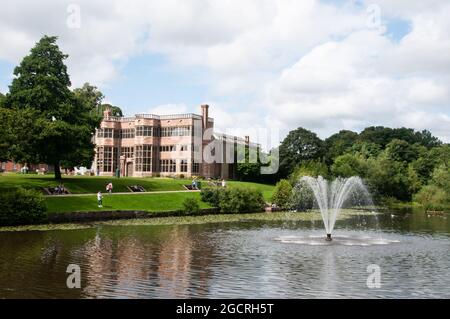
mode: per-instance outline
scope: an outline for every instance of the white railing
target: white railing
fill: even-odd
[[[187,119],[191,118],[200,120],[203,118],[199,115],[191,113],[186,113],[188,114],[178,114],[166,115],[144,114],[136,114],[135,117],[118,117],[112,116],[106,117],[103,119],[104,121],[121,122],[131,122],[136,120],[137,119],[150,119],[161,120],[182,119]],[[212,122],[215,121],[211,118],[208,118],[208,121]]]

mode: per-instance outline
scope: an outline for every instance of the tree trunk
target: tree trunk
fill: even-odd
[[[61,174],[60,165],[61,164],[57,163],[53,165],[55,166],[54,167],[55,179],[57,180],[61,180]]]

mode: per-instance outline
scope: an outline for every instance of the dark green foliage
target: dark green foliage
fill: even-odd
[[[182,204],[183,206],[183,212],[188,215],[191,214],[195,214],[199,212],[200,210],[200,206],[197,199],[189,197],[184,200]]]
[[[257,212],[262,210],[265,204],[265,202],[261,191],[250,188],[235,187],[231,188],[206,188],[202,190],[201,195],[202,201],[209,203],[211,206],[219,208],[221,213],[242,213]]]
[[[219,207],[221,213],[246,213],[262,211],[265,204],[265,202],[261,191],[253,189],[237,187],[235,188],[224,189],[220,191],[219,199]]]
[[[68,56],[62,53],[56,43],[57,37],[44,36],[14,70],[15,77],[10,86],[10,90],[3,103],[4,107],[10,109],[14,113],[8,125],[14,135],[14,140],[11,144],[8,152],[11,158],[17,162],[44,163],[55,165],[55,178],[60,179],[60,165],[71,166],[85,165],[93,160],[94,146],[92,142],[92,136],[101,119],[95,111],[91,100],[86,99],[81,95],[70,90],[71,83],[64,61]]]
[[[380,145],[374,143],[361,141],[357,141],[351,148],[350,153],[360,156],[365,158],[376,157],[381,153],[382,149]]]
[[[304,176],[309,176],[316,177],[321,176],[325,178],[329,178],[329,171],[327,166],[324,162],[316,161],[305,161],[296,167],[289,177],[289,180],[292,185],[295,185],[300,178]]]
[[[36,191],[33,190],[17,189],[16,190],[5,192],[0,194],[0,226],[35,224],[45,222],[47,218],[46,209],[43,196]]]
[[[366,181],[373,194],[378,197],[394,197],[400,200],[407,201],[411,200],[413,188],[413,183],[415,183],[415,176],[411,176],[408,167],[401,163],[390,159],[383,156],[376,159],[369,159],[367,163],[367,174]]]
[[[288,180],[282,179],[276,185],[272,198],[272,202],[276,204],[279,207],[283,209],[289,209],[291,205],[292,190],[292,186]]]
[[[345,177],[358,176],[364,178],[367,174],[367,163],[366,159],[358,155],[354,155],[349,153],[337,157],[331,167],[331,171],[334,176],[339,177]]]
[[[325,140],[326,153],[325,157],[328,164],[332,163],[335,158],[349,151],[358,139],[358,135],[356,132],[345,130],[341,130],[340,132],[335,134],[331,136]]]
[[[359,140],[362,141],[369,142],[380,145],[380,147],[385,148],[392,140],[396,139],[405,141],[410,144],[415,144],[417,143],[428,148],[435,147],[441,145],[441,143],[438,138],[434,137],[429,131],[425,130],[417,133],[414,129],[408,128],[394,128],[394,129],[381,126],[375,127],[369,127],[363,130],[359,135]]]
[[[419,157],[421,150],[422,150],[420,146],[416,144],[412,145],[405,141],[397,139],[393,139],[386,147],[385,151],[388,157],[392,160],[400,162],[404,162],[409,163],[415,160]]]
[[[426,185],[414,196],[414,200],[419,203],[427,210],[442,210],[450,203],[449,199],[449,195],[445,191],[438,187],[433,185]]]
[[[212,206],[215,207],[219,207],[220,197],[220,193],[221,189],[216,187],[205,187],[207,188],[202,188],[201,193],[201,200],[204,202],[208,203]]]
[[[248,146],[246,146],[244,156],[245,154],[245,159],[243,159],[237,163],[237,176],[239,180],[246,181],[259,181],[261,176],[261,170],[260,172],[261,164],[259,158],[259,149],[252,149],[251,151],[252,153],[250,157],[250,150]]]
[[[287,177],[292,172],[295,167],[304,161],[313,160],[322,160],[324,155],[324,142],[314,133],[303,128],[298,128],[298,129],[291,131],[281,144],[279,148],[279,155],[280,159],[279,168],[279,173],[281,177]]]

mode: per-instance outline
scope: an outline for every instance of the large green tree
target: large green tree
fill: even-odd
[[[15,77],[10,86],[4,102],[5,107],[16,113],[11,124],[15,134],[14,146],[10,151],[12,159],[21,162],[41,162],[53,165],[56,179],[61,179],[60,168],[61,164],[74,166],[86,164],[93,158],[94,146],[92,139],[93,134],[100,123],[100,118],[91,105],[79,97],[70,90],[71,83],[64,61],[68,56],[61,52],[56,42],[57,37],[44,36],[14,70]]]
[[[355,132],[347,130],[341,130],[340,132],[332,135],[325,140],[326,153],[325,157],[328,164],[331,164],[335,158],[347,152],[355,143],[358,138],[358,134]]]
[[[287,177],[294,169],[298,165],[305,161],[314,160],[322,160],[324,155],[324,142],[314,133],[301,127],[289,132],[286,138],[284,139],[279,148],[279,158],[280,156],[279,172],[282,177]]]
[[[411,128],[389,128],[381,126],[377,126],[375,127],[369,127],[364,129],[359,135],[359,140],[361,141],[373,143],[380,145],[383,148],[393,140],[396,139],[405,141],[412,145],[417,143],[428,148],[436,147],[442,144],[440,140],[432,135],[429,131],[425,130],[419,132]]]

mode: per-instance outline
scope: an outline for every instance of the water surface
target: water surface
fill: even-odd
[[[0,298],[232,298],[450,298],[450,223],[446,216],[428,216],[422,212],[387,212],[375,218],[371,216],[355,217],[337,222],[334,234],[344,238],[379,237],[391,242],[387,245],[305,245],[280,241],[276,238],[311,237],[324,235],[323,226],[318,221],[253,221],[191,225],[169,225],[115,226],[95,225],[86,229],[15,232],[0,232]],[[81,268],[81,289],[68,289],[66,285],[68,264],[78,264]],[[366,267],[371,264],[379,265],[381,272],[381,288],[369,289],[366,282],[369,274]]]

